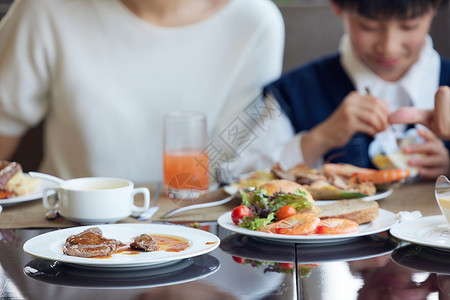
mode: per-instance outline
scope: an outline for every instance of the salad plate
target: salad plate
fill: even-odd
[[[62,286],[78,287],[94,289],[118,289],[141,288],[147,288],[184,283],[204,278],[216,272],[220,267],[220,263],[218,259],[206,253],[205,255],[183,259],[171,265],[141,270],[129,270],[118,272],[112,272],[108,269],[88,270],[53,261],[41,259],[35,259],[26,264],[23,270],[26,275],[36,280],[47,283]]]
[[[450,251],[450,233],[448,229],[447,221],[443,215],[437,215],[433,216],[423,217],[420,218],[400,223],[394,226],[390,230],[391,234],[399,239],[412,243],[430,247],[446,251]]]
[[[180,238],[188,241],[189,247],[185,250],[177,252],[156,251],[152,252],[136,252],[138,255],[127,255],[127,253],[116,253],[107,258],[100,259],[70,256],[64,254],[62,248],[67,238],[71,235],[78,234],[87,229],[94,226],[83,226],[57,230],[42,234],[32,238],[25,242],[23,250],[27,253],[38,258],[69,264],[82,268],[116,270],[145,269],[170,265],[183,259],[198,256],[212,251],[219,246],[220,242],[219,238],[213,234],[202,230],[176,225],[136,224],[128,224],[109,224],[95,226],[102,230],[104,237],[116,239],[124,243],[131,242],[132,238],[144,233],[151,235],[166,235]]]
[[[425,272],[444,274],[450,275],[450,258],[449,253],[439,250],[425,246],[413,244],[410,244],[399,248],[392,252],[391,257],[394,262],[404,267],[414,270]]]
[[[334,243],[382,232],[388,230],[398,222],[396,214],[383,209],[379,209],[379,214],[377,218],[368,224],[360,224],[358,232],[343,234],[326,235],[324,234],[298,235],[289,235],[277,234],[259,231],[254,231],[244,228],[242,228],[234,224],[231,218],[231,212],[228,212],[220,216],[217,223],[222,227],[233,232],[245,235],[261,238],[270,241],[280,243],[278,242],[291,243]]]

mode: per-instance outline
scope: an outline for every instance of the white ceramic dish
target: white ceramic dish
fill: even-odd
[[[447,221],[443,215],[432,216],[424,217],[400,223],[390,229],[390,233],[394,236],[402,240],[416,244],[427,246],[446,251],[450,251],[450,233],[448,229]]]
[[[359,198],[355,198],[355,199],[359,199],[365,201],[375,201],[380,200],[386,198],[392,194],[393,193],[393,189],[388,189],[388,190],[381,192],[374,194],[376,195]],[[343,199],[341,200],[316,200],[315,203],[318,206],[332,203],[338,201],[340,201],[345,200]]]
[[[109,258],[102,259],[75,257],[63,254],[62,247],[66,239],[71,235],[80,233],[91,226],[74,227],[65,229],[52,231],[32,238],[25,242],[23,249],[25,252],[36,257],[59,262],[76,265],[79,267],[96,268],[108,268],[111,270],[137,268],[145,268],[158,267],[175,263],[182,259],[193,257],[212,251],[219,246],[220,242],[218,237],[208,232],[201,230],[182,226],[174,225],[138,224],[108,224],[106,225],[98,225],[105,237],[119,240],[125,243],[130,242],[132,238],[143,233],[152,234],[168,235],[183,238],[188,240],[190,244],[189,248],[183,251],[177,252],[156,251],[154,252],[141,252],[137,255],[128,255],[121,253],[114,254]]]
[[[231,212],[228,212],[219,217],[218,224],[222,227],[226,229],[237,233],[261,238],[275,242],[300,243],[330,243],[339,242],[359,237],[373,234],[388,230],[398,222],[397,217],[394,213],[383,209],[379,209],[379,216],[373,221],[367,224],[360,225],[359,232],[346,234],[326,235],[304,235],[306,236],[298,235],[290,235],[276,234],[251,230],[243,228],[241,228],[234,224],[231,218]]]

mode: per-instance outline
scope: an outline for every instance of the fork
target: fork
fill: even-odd
[[[230,196],[218,201],[208,202],[206,203],[196,204],[175,209],[167,213],[164,217],[164,218],[168,218],[178,213],[186,211],[191,210],[202,208],[211,207],[221,205],[226,203],[232,200],[234,196],[235,195]]]
[[[212,207],[224,204],[229,202],[232,200],[242,192],[247,192],[251,191],[255,189],[254,187],[251,187],[240,189],[233,190],[232,188],[228,189],[226,188],[230,186],[225,186],[221,189],[226,192],[229,196],[223,199],[217,201],[213,201],[204,203],[196,204],[179,208],[173,210],[167,213],[164,217],[164,218],[168,218],[178,213],[186,211],[191,210],[209,207]]]

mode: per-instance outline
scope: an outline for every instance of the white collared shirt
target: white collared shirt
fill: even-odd
[[[425,44],[419,56],[419,60],[415,63],[401,79],[395,82],[386,81],[377,76],[368,66],[363,63],[353,50],[348,35],[344,35],[340,43],[341,63],[344,69],[352,81],[358,93],[362,94],[366,93],[366,87],[370,88],[371,94],[388,102],[391,113],[401,107],[412,105],[421,109],[432,109],[434,106],[434,96],[439,85],[440,67],[440,56],[433,48],[432,38],[428,36]],[[399,124],[398,128],[403,130],[405,126]]]

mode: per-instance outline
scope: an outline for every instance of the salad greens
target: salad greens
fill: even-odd
[[[250,192],[241,192],[241,195],[243,204],[249,208],[252,214],[248,217],[244,217],[239,224],[240,227],[252,230],[256,230],[269,224],[276,221],[276,213],[281,206],[290,205],[295,208],[299,212],[306,208],[312,208],[312,204],[308,199],[307,193],[298,189],[293,193],[288,194],[282,193],[276,193],[273,195],[268,195],[266,189],[256,189]]]

